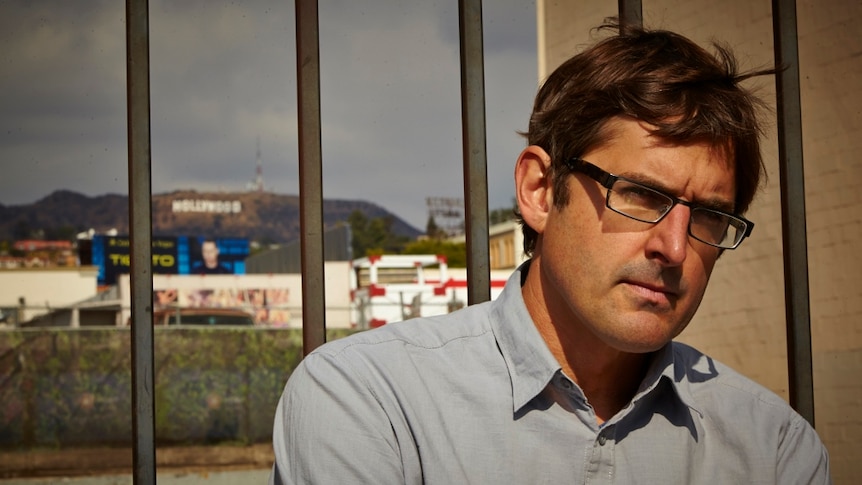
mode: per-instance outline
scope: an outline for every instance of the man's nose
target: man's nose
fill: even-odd
[[[657,259],[665,266],[680,266],[686,259],[689,240],[688,230],[691,213],[690,208],[678,203],[667,215],[650,229],[650,236],[646,247],[647,257]]]

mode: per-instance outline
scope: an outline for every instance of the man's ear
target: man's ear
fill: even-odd
[[[545,223],[553,201],[551,182],[548,176],[548,171],[551,161],[547,153],[540,146],[530,145],[522,151],[516,163],[515,170],[515,184],[516,196],[521,216],[526,224],[540,234],[544,231]]]

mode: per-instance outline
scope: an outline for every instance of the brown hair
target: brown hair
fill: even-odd
[[[741,214],[747,210],[765,173],[759,144],[762,128],[757,118],[758,112],[766,104],[738,83],[753,76],[775,73],[773,68],[738,74],[736,59],[728,48],[713,42],[714,55],[679,34],[661,30],[650,30],[620,23],[615,19],[608,19],[598,30],[616,30],[619,34],[604,39],[566,61],[549,76],[537,94],[526,137],[529,144],[543,148],[551,158],[549,176],[554,188],[554,204],[561,208],[568,203],[567,172],[562,163],[567,159],[578,156],[608,141],[607,122],[617,116],[629,117],[656,126],[652,134],[669,141],[705,140],[714,146],[729,150],[733,157],[736,181],[735,212]],[[525,223],[518,211],[517,216],[523,227],[525,254],[532,255],[539,234]]]

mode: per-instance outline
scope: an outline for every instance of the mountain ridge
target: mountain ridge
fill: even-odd
[[[152,230],[154,236],[178,236],[235,237],[270,243],[283,243],[296,240],[300,237],[299,196],[266,192],[199,192],[192,189],[152,195]],[[12,205],[0,205],[0,240],[31,239],[34,231],[48,233],[94,230],[99,234],[114,229],[123,234],[129,234],[128,196],[116,194],[89,196],[61,188],[30,204]],[[345,222],[351,213],[358,210],[368,218],[391,217],[393,233],[413,239],[423,232],[381,206],[363,200],[323,199],[323,221],[325,230]]]

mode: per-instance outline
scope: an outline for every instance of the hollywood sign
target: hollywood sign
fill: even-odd
[[[241,201],[198,200],[189,199],[172,200],[172,212],[176,213],[181,212],[206,213],[219,213],[236,214],[241,212]]]

